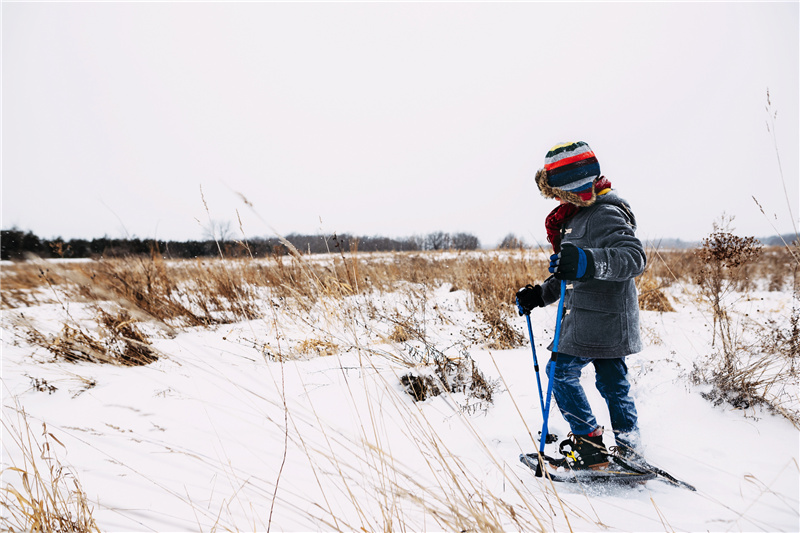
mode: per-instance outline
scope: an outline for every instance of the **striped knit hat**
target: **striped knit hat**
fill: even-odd
[[[536,175],[536,182],[543,196],[553,198],[558,198],[579,206],[587,206],[593,204],[596,198],[594,183],[601,176],[599,164],[593,152],[587,143],[580,141],[559,144],[550,149],[546,156],[544,169],[538,171]]]

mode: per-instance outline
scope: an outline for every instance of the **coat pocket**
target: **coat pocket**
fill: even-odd
[[[625,300],[623,296],[619,294],[598,293],[577,291],[573,294],[571,315],[573,314],[572,323],[574,343],[586,347],[607,348],[617,346],[624,342],[624,330]]]

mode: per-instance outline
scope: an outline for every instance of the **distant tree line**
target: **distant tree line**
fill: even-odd
[[[524,249],[529,247],[522,238],[518,237],[513,233],[509,233],[503,238],[498,246],[499,249]]]
[[[219,256],[221,252],[224,257],[264,257],[289,254],[289,248],[286,243],[277,237],[236,240],[227,237],[197,241],[170,241],[134,238],[117,239],[106,237],[90,239],[43,239],[31,232],[14,228],[0,231],[0,260],[23,260],[30,254],[44,258],[89,258],[156,254],[168,258],[190,258]],[[334,253],[354,251],[366,251],[474,250],[480,248],[479,238],[467,233],[449,233],[438,231],[429,234],[404,238],[393,238],[378,236],[354,236],[349,234],[317,235],[290,234],[284,239],[302,253]]]

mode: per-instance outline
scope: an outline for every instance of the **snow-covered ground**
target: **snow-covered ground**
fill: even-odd
[[[532,439],[542,422],[530,346],[494,351],[474,342],[481,322],[468,306],[468,294],[445,285],[435,289],[355,296],[346,301],[289,313],[265,301],[263,319],[204,329],[184,329],[172,336],[155,327],[145,328],[161,358],[150,365],[137,367],[60,362],[25,338],[23,322],[54,334],[69,320],[91,325],[94,314],[86,304],[64,302],[2,312],[3,485],[20,484],[18,472],[6,468],[21,464],[21,452],[12,433],[24,430],[23,408],[34,437],[41,440],[42,422],[60,444],[51,441],[52,453],[76,476],[94,508],[94,517],[102,531],[317,530],[462,530],[657,531],[800,531],[799,432],[787,419],[755,408],[744,411],[712,403],[701,395],[708,387],[691,385],[688,374],[712,352],[711,315],[689,287],[676,284],[668,289],[676,313],[641,312],[645,351],[627,358],[648,460],[697,487],[696,493],[656,480],[634,488],[594,488],[553,484],[538,478],[517,460],[520,453],[537,449]],[[400,384],[400,376],[425,359],[425,345],[416,340],[390,341],[394,325],[385,318],[393,314],[415,320],[431,347],[453,358],[468,355],[495,388],[492,403],[457,392],[415,403]],[[744,315],[772,318],[786,328],[792,301],[789,292],[755,292],[737,304]],[[532,313],[535,346],[543,367],[555,320],[555,305]],[[589,369],[584,374],[585,387],[601,424],[611,426]],[[553,408],[550,429],[565,438],[569,427]],[[513,317],[514,327],[526,332],[524,318]],[[797,408],[797,388],[787,392]]]

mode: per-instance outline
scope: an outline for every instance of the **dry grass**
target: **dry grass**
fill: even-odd
[[[755,279],[762,279],[767,281],[767,290],[772,291],[777,291],[792,290],[792,286],[797,286],[798,282],[798,272],[797,263],[795,259],[797,252],[793,252],[788,247],[767,247],[762,250],[762,259],[753,267],[752,277]]]
[[[339,345],[329,341],[311,338],[303,340],[297,347],[297,351],[302,354],[308,356],[331,356],[336,354],[339,350]]]
[[[675,310],[663,290],[666,286],[666,282],[654,277],[649,269],[641,277],[636,280],[639,308],[642,310],[664,312],[674,312]]]
[[[0,506],[4,511],[0,515],[0,525],[5,531],[62,532],[87,533],[100,531],[92,515],[93,511],[76,476],[58,460],[54,443],[64,447],[47,429],[43,423],[41,440],[34,435],[26,414],[18,410],[18,426],[13,426],[9,420],[3,420],[3,426],[6,437],[4,441],[4,448],[17,448],[18,453],[7,454],[22,460],[2,471],[4,485],[0,490]]]
[[[445,284],[468,291],[468,305],[487,321],[481,328],[482,341],[499,348],[518,345],[522,338],[507,322],[517,316],[512,301],[518,287],[541,278],[544,264],[528,252],[515,252],[496,257],[484,253],[462,254],[422,253],[377,254],[342,254],[324,257],[276,256],[268,260],[240,259],[233,260],[165,261],[156,256],[121,258],[79,263],[35,262],[14,264],[3,270],[4,294],[3,307],[24,313],[27,306],[51,304],[62,309],[65,318],[60,330],[48,334],[30,321],[25,322],[28,343],[41,347],[63,361],[122,364],[148,364],[158,357],[147,335],[162,333],[170,336],[186,328],[213,328],[225,323],[255,319],[277,320],[274,308],[297,321],[312,313],[320,323],[310,323],[309,336],[294,345],[291,351],[307,357],[329,356],[341,351],[347,342],[325,331],[350,330],[369,313],[388,324],[387,339],[406,346],[417,355],[402,354],[404,364],[429,367],[438,394],[463,394],[477,405],[490,403],[495,385],[487,380],[469,357],[447,357],[427,341],[425,327],[432,320],[449,320],[428,301],[428,294]],[[474,526],[489,519],[469,496],[462,503],[458,497],[440,498],[436,505],[439,513],[457,512],[451,519]],[[407,310],[380,310],[369,297],[396,291],[406,294]],[[385,491],[397,481],[394,473],[377,488],[388,499],[417,491],[399,488],[395,497]],[[74,320],[71,309],[79,302],[94,312],[94,320]],[[265,354],[273,361],[284,361],[288,350],[264,345]],[[76,485],[66,496],[85,503],[84,495]],[[387,517],[390,523],[402,526],[402,518]],[[533,516],[520,509],[517,520]],[[499,530],[499,522],[494,522],[488,529]],[[502,507],[501,516],[515,511]],[[16,291],[6,299],[6,287]],[[456,470],[447,479],[456,480]],[[47,383],[36,383],[44,391]],[[442,525],[456,523],[442,519]],[[424,505],[434,505],[430,498]]]
[[[59,272],[71,272],[79,269],[76,264],[65,263],[56,265],[37,261],[35,262],[7,263],[2,266],[0,281],[2,288],[0,292],[0,305],[2,309],[10,309],[50,303],[54,301],[52,291],[53,287],[66,285],[66,279],[54,272],[53,268]]]
[[[453,290],[466,290],[469,308],[480,316],[479,341],[496,350],[520,345],[524,337],[512,326],[518,318],[513,303],[515,290],[529,282],[541,282],[547,275],[544,258],[528,250],[498,253],[451,253],[341,254],[329,256],[276,256],[268,260],[240,259],[233,260],[165,261],[159,258],[124,258],[82,263],[22,263],[3,268],[3,307],[24,311],[25,306],[83,301],[95,310],[94,326],[68,319],[57,334],[43,334],[33,325],[29,330],[30,342],[65,360],[147,365],[158,357],[148,337],[154,329],[170,334],[185,328],[213,328],[226,323],[259,318],[278,321],[274,309],[298,319],[312,312],[326,324],[311,324],[308,337],[294,344],[291,351],[306,357],[329,356],[351,348],[348,342],[328,333],[375,321],[387,325],[383,338],[403,346],[405,364],[423,368],[398,377],[407,392],[420,401],[437,394],[462,394],[476,402],[491,402],[496,384],[488,382],[469,357],[447,357],[427,340],[425,328],[433,320],[448,320],[427,298],[428,292],[449,284]],[[426,453],[432,470],[443,473],[441,487],[422,487],[395,467],[394,460],[376,447],[369,462],[381,481],[373,493],[386,499],[386,523],[394,527],[404,526],[403,517],[394,517],[398,497],[410,501],[429,512],[441,529],[499,530],[515,523],[522,529],[543,529],[537,518],[540,510],[508,507],[499,496],[485,493],[448,452],[432,430],[425,429]],[[691,251],[649,251],[648,271],[638,282],[641,308],[669,312],[672,306],[663,291],[672,283],[688,283],[697,274]],[[757,398],[774,396],[782,383],[774,382],[774,356],[766,354],[729,374],[732,389],[753,391],[748,397],[716,396],[711,401],[758,403]],[[774,278],[785,264],[785,256],[777,251],[754,263],[747,277]],[[373,297],[396,291],[406,296],[406,310],[383,310]],[[775,350],[797,345],[796,328],[784,332]],[[265,345],[270,360],[283,361],[288,352]],[[72,501],[86,501],[77,485],[69,485]],[[349,529],[332,516],[326,526]],[[362,354],[375,355],[370,349],[358,348]],[[782,409],[780,402],[771,402],[776,412]],[[412,424],[424,424],[424,419],[410,419]],[[48,383],[33,384],[47,391]],[[793,277],[785,275],[782,287]],[[442,497],[442,487],[452,496]],[[7,499],[6,505],[20,505]]]
[[[800,429],[800,413],[796,408],[796,393],[791,392],[797,380],[799,294],[796,273],[800,269],[790,248],[782,251],[771,249],[765,254],[753,237],[738,237],[726,230],[725,218],[694,253],[696,266],[693,277],[702,299],[710,308],[713,316],[712,333],[712,349],[719,338],[716,350],[703,363],[695,363],[691,376],[693,382],[710,384],[712,388],[703,395],[716,404],[727,403],[737,408],[746,410],[759,405],[784,416]],[[775,323],[742,322],[734,309],[734,303],[756,287],[757,274],[773,291],[788,278],[793,282],[793,302],[789,328],[785,332]],[[754,343],[747,338],[753,331],[763,339],[760,343]]]
[[[733,280],[734,289],[743,291],[757,288],[772,291],[790,290],[795,276],[795,257],[798,253],[791,250],[784,246],[763,247],[760,255],[757,259],[742,266]],[[664,287],[668,287],[675,283],[693,283],[700,273],[703,263],[699,261],[694,249],[678,250],[652,249],[647,251],[648,259],[647,273]]]
[[[647,252],[648,261],[647,268],[645,275],[649,275],[653,279],[658,280],[660,286],[663,288],[669,287],[676,283],[690,282],[694,277],[696,269],[696,263],[693,249],[680,249],[676,250],[653,248],[649,248]]]
[[[80,295],[91,301],[110,299],[119,303],[127,309],[131,309],[173,327],[190,326],[208,326],[258,318],[253,291],[246,284],[242,284],[238,261],[189,261],[170,264],[153,255],[150,259],[138,258],[105,260],[85,264],[80,276],[72,276],[77,285]]]
[[[395,324],[394,328],[390,334],[388,338],[394,342],[400,343],[406,342],[412,338],[412,336],[407,327],[401,324]]]
[[[536,276],[532,270],[530,261],[516,260],[511,256],[508,260],[499,257],[481,258],[474,263],[467,276],[467,287],[471,294],[474,308],[479,312],[487,326],[485,334],[490,348],[499,349],[515,348],[521,345],[524,339],[523,335],[508,324],[507,317],[517,315],[514,299],[516,290],[536,279],[545,279],[542,275]]]
[[[800,267],[795,260],[800,254],[788,247],[767,247],[757,251],[753,239],[737,238],[718,228],[699,250],[648,250],[648,269],[637,281],[640,309],[668,312],[673,307],[662,291],[674,284],[682,285],[684,294],[694,294],[699,290],[698,304],[711,310],[709,325],[714,327],[714,339],[719,341],[715,351],[694,367],[690,377],[695,384],[709,384],[712,388],[703,395],[715,404],[725,404],[751,412],[756,405],[782,415],[800,428],[800,413],[791,405],[796,405],[796,392],[792,392],[800,369],[800,301]],[[738,315],[730,304],[746,298],[748,291],[757,290],[792,291],[793,299],[788,325],[781,325],[772,320]],[[653,333],[645,329],[646,336]]]
[[[20,309],[28,306],[65,300],[98,303],[112,302],[135,319],[157,322],[169,328],[206,327],[264,317],[264,289],[277,305],[293,304],[307,312],[322,300],[341,300],[360,293],[385,293],[415,285],[431,290],[449,282],[454,290],[465,289],[470,292],[470,304],[485,320],[483,335],[493,348],[503,349],[521,345],[522,337],[507,321],[516,314],[513,304],[515,290],[531,281],[546,277],[546,263],[530,252],[515,252],[501,255],[471,254],[409,253],[315,257],[299,256],[276,256],[271,260],[239,259],[235,260],[165,261],[156,256],[111,259],[81,263],[17,263],[3,269],[3,306],[7,309]],[[398,336],[420,334],[408,318],[395,317]],[[93,349],[88,339],[73,331],[65,331],[63,338],[74,338]]]
[[[139,366],[149,364],[157,360],[159,356],[152,347],[151,342],[124,309],[114,313],[110,313],[98,307],[96,321],[97,327],[95,331],[90,331],[83,325],[71,320],[63,324],[60,333],[53,335],[44,334],[28,320],[21,320],[16,324],[25,334],[29,343],[45,349],[58,359],[70,362],[85,362],[111,364],[126,366]]]

